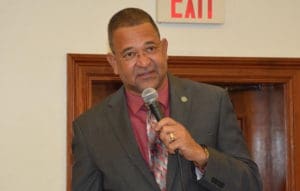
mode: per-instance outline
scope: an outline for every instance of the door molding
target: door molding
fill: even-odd
[[[285,173],[285,191],[289,191],[300,190],[300,182],[296,182],[300,177],[300,160],[295,160],[300,158],[300,139],[296,137],[300,132],[300,58],[267,58],[245,57],[208,57],[186,56],[169,56],[168,63],[169,71],[173,74],[180,77],[208,83],[229,84],[283,84],[284,106],[284,122],[285,134],[284,136],[286,151],[283,157],[287,165],[281,168]],[[94,54],[67,54],[67,191],[71,191],[72,153],[71,149],[72,135],[72,121],[81,113],[85,111],[92,106],[93,83],[97,82],[110,83],[114,82],[119,83],[120,81],[118,77],[114,75],[112,70],[106,59],[106,55]]]

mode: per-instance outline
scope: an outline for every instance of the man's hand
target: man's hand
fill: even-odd
[[[197,167],[201,168],[205,167],[206,164],[208,159],[208,153],[192,138],[190,134],[184,126],[178,122],[171,118],[167,117],[165,117],[157,123],[155,125],[155,129],[159,134],[160,139],[161,139],[166,146],[168,150],[169,154],[174,154],[178,150],[179,154],[183,156],[186,160],[193,161]]]

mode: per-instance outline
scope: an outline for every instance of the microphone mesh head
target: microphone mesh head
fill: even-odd
[[[141,95],[141,96],[146,104],[150,104],[157,100],[158,96],[158,95],[157,91],[153,88],[147,88],[145,89],[144,89]]]

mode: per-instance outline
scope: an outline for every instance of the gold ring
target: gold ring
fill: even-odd
[[[174,134],[172,133],[170,133],[169,136],[169,140],[170,142],[174,142],[175,140],[176,139]]]

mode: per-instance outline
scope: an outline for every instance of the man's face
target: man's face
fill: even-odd
[[[107,58],[113,69],[115,74],[119,75],[126,89],[139,95],[145,88],[151,87],[157,89],[159,89],[166,78],[167,70],[167,48],[168,44],[166,39],[161,40],[155,30],[149,22],[135,26],[118,28],[114,33],[112,41],[114,49],[114,54],[109,54]]]

